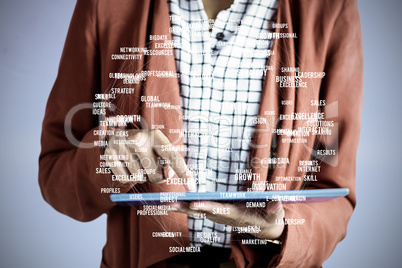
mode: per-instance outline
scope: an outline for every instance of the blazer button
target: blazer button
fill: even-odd
[[[216,35],[217,40],[223,40],[225,36],[224,35],[222,32],[218,32]]]

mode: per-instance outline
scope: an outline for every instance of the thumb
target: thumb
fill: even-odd
[[[272,201],[267,204],[266,210],[269,222],[273,222],[277,219],[283,219],[285,215],[285,212],[281,201]]]

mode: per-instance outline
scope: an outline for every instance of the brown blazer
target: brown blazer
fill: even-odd
[[[327,118],[331,112],[339,133],[328,137],[310,136],[305,144],[279,143],[276,149],[276,157],[289,157],[290,164],[280,168],[270,169],[263,165],[255,165],[254,172],[261,174],[261,181],[254,182],[254,186],[280,176],[304,176],[305,172],[297,171],[299,160],[309,160],[314,145],[323,148],[333,148],[338,146],[337,157],[330,157],[321,164],[321,171],[317,177],[318,181],[302,186],[302,182],[287,182],[287,189],[345,187],[350,188],[350,196],[323,203],[285,205],[286,218],[305,218],[304,225],[288,225],[285,230],[281,252],[270,262],[269,267],[319,267],[332,253],[337,243],[345,237],[348,222],[356,203],[355,188],[355,165],[359,137],[362,100],[363,74],[362,40],[359,15],[356,0],[333,1],[329,0],[279,0],[278,23],[288,23],[289,28],[281,31],[297,32],[297,39],[276,39],[273,46],[274,54],[268,64],[275,69],[268,72],[261,97],[260,116],[267,118],[267,125],[257,125],[254,140],[259,146],[252,153],[255,160],[270,157],[272,131],[280,114],[290,114],[296,112],[316,112],[318,107],[309,105],[311,100],[325,99],[327,104],[334,104],[337,108],[329,110],[329,106],[324,107]],[[169,34],[169,21],[168,6],[165,0],[144,1],[122,0],[78,0],[66,41],[56,81],[50,94],[43,123],[42,146],[39,162],[39,182],[44,199],[58,211],[80,221],[90,221],[107,212],[107,242],[104,248],[101,267],[146,267],[159,264],[176,253],[169,253],[169,246],[188,245],[188,229],[186,216],[178,213],[171,213],[167,216],[137,216],[137,208],[125,208],[114,205],[106,194],[100,192],[100,188],[119,187],[123,193],[131,188],[111,181],[111,175],[96,174],[102,152],[101,147],[79,148],[67,140],[64,127],[65,119],[71,108],[79,104],[93,102],[95,93],[106,93],[112,87],[124,86],[109,78],[109,72],[139,72],[145,68],[149,70],[175,70],[174,56],[149,56],[140,60],[127,62],[111,60],[111,54],[118,53],[120,47],[141,47],[145,45],[147,34]],[[171,140],[182,140],[167,130],[183,127],[178,111],[144,107],[139,96],[160,95],[160,101],[180,105],[177,79],[149,77],[144,83],[135,86],[134,95],[118,96],[114,103],[118,107],[117,114],[140,114],[143,119],[143,127],[150,128],[152,124],[164,124],[164,133]],[[275,78],[281,67],[298,67],[303,71],[326,72],[324,79],[307,79],[308,88],[279,88]],[[83,143],[92,142],[98,138],[92,131],[97,128],[97,118],[91,114],[91,109],[85,108],[76,113],[69,125],[75,138]],[[239,267],[257,267],[264,258],[264,248],[241,245],[233,234],[232,255]],[[182,186],[153,185],[147,183],[135,186],[137,191],[185,191]],[[165,229],[183,233],[183,239],[152,238],[152,232]],[[280,121],[282,129],[296,129],[306,121],[300,120]],[[293,100],[292,105],[281,105],[281,100]],[[264,111],[275,111],[275,115],[265,115]]]

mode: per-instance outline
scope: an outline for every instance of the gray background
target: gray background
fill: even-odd
[[[0,6],[0,72],[1,90],[0,96],[1,148],[0,161],[2,169],[0,195],[1,216],[0,227],[0,267],[99,267],[102,248],[105,242],[105,215],[90,223],[80,223],[58,213],[43,201],[37,182],[40,130],[47,98],[55,78],[65,38],[75,1],[59,0],[42,0],[30,1],[2,0]],[[357,176],[357,187],[358,205],[349,225],[347,238],[340,243],[324,267],[401,267],[402,213],[400,193],[402,182],[400,173],[401,125],[400,109],[401,91],[400,82],[401,44],[401,19],[402,1],[361,0],[359,4],[363,29],[365,62],[365,90],[361,137],[358,157]],[[12,201],[12,197],[18,197],[19,201]]]

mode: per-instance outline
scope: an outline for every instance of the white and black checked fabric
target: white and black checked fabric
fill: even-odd
[[[184,136],[184,144],[190,149],[185,154],[186,161],[195,178],[198,178],[197,191],[201,192],[226,191],[237,191],[242,189],[244,181],[236,180],[235,174],[244,172],[250,149],[250,142],[253,132],[255,119],[258,111],[267,62],[268,52],[271,46],[271,40],[267,38],[269,23],[277,7],[277,0],[237,0],[227,9],[219,13],[210,32],[210,25],[201,0],[169,0],[172,36],[175,43],[175,56],[180,86],[181,104],[183,108]],[[209,245],[219,247],[230,247],[230,232],[225,226],[206,219],[189,217],[190,238],[193,246]]]

